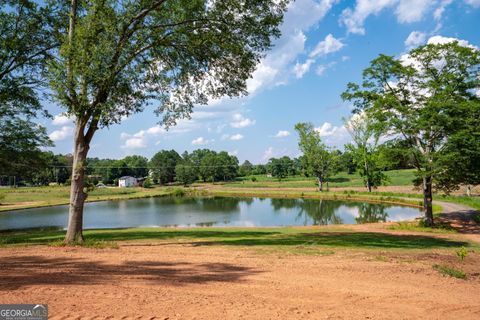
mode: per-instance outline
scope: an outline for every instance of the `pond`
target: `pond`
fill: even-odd
[[[420,216],[420,209],[384,204],[311,199],[259,198],[233,198],[215,197],[201,198],[179,197],[159,197],[141,199],[87,203],[85,207],[84,220],[84,228],[162,227],[186,227],[223,226],[246,227],[291,226],[325,225],[330,224],[353,224],[375,222],[410,220]],[[67,226],[68,206],[58,206],[20,210],[0,213],[0,230],[45,227],[58,227],[63,228]]]

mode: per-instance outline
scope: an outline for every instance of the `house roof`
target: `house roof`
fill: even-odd
[[[137,179],[135,177],[129,176],[123,176],[118,179],[120,180],[124,180],[132,178],[133,179]]]

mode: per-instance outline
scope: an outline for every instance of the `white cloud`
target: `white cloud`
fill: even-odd
[[[237,156],[238,154],[238,150],[233,150],[231,151],[230,151],[227,153],[231,156]]]
[[[192,141],[192,145],[206,145],[210,144],[214,142],[214,139],[209,140],[202,137],[198,137]]]
[[[474,7],[480,7],[480,0],[465,0],[466,3]]]
[[[160,126],[154,126],[137,132],[133,134],[130,134],[123,131],[120,135],[120,139],[124,141],[124,144],[120,147],[126,149],[146,148],[150,142],[156,142],[156,145],[158,145],[158,139],[162,137],[166,137],[178,134],[188,133],[195,129],[202,127],[199,123],[193,119],[182,119],[177,121],[177,125],[172,127],[168,130]]]
[[[275,154],[274,149],[273,147],[270,147],[264,151],[263,159],[264,161],[268,161],[270,158],[274,157]]]
[[[263,155],[262,157],[262,161],[266,162],[270,159],[273,158],[277,158],[285,156],[294,157],[299,155],[295,154],[290,150],[286,148],[280,149],[276,149],[270,146],[270,147],[265,150]]]
[[[231,136],[230,137],[229,139],[233,141],[237,141],[243,139],[244,137],[244,136],[240,134],[236,134]]]
[[[327,66],[325,65],[319,65],[316,69],[316,74],[320,76],[322,76],[326,70],[327,68]]]
[[[278,138],[283,138],[289,136],[290,136],[290,132],[285,130],[279,130],[275,136],[273,137]]]
[[[325,74],[326,70],[334,66],[337,63],[334,61],[327,64],[324,64],[318,65],[315,71],[318,76],[323,76]]]
[[[320,127],[314,129],[319,133],[321,138],[324,143],[328,145],[333,146],[340,148],[351,140],[347,129],[343,125],[339,126],[335,126],[328,122],[324,122]]]
[[[436,21],[440,21],[447,6],[451,4],[452,2],[452,0],[442,0],[437,8],[435,9],[434,14],[434,18]]]
[[[287,83],[292,74],[291,70],[294,68],[295,61],[298,60],[298,56],[304,53],[306,39],[305,32],[319,23],[331,8],[339,0],[297,0],[289,3],[287,12],[284,17],[284,22],[280,28],[282,33],[281,37],[274,42],[274,47],[261,62],[252,76],[247,82],[247,91],[252,95],[266,88],[272,87]],[[301,71],[299,70],[294,73],[297,78]]]
[[[305,73],[309,71],[310,67],[314,61],[313,59],[307,59],[305,63],[301,64],[297,62],[293,69],[293,71],[297,79],[298,79],[302,78]]]
[[[49,134],[49,138],[53,141],[58,141],[65,140],[65,139],[73,134],[73,127],[67,126],[63,126],[60,130],[56,130]]]
[[[411,48],[416,47],[424,43],[425,42],[426,34],[418,31],[412,31],[407,38],[404,43],[407,48]]]
[[[124,146],[122,146],[123,148],[132,149],[146,148],[147,147],[145,139],[141,138],[133,137],[134,138],[129,138],[125,140],[125,142]]]
[[[417,22],[421,20],[434,2],[435,1],[429,0],[400,0],[395,12],[397,16],[397,20],[401,23],[408,23]]]
[[[233,115],[233,120],[230,124],[231,127],[236,128],[243,128],[247,127],[252,126],[257,122],[254,120],[250,120],[252,119],[244,118],[240,113],[239,115],[238,113]]]
[[[439,35],[435,35],[437,36],[430,37],[427,42],[427,44],[444,44],[453,42],[457,41],[460,46],[468,47],[472,48],[477,49],[477,47],[471,44],[466,40],[458,39],[459,38],[444,37]]]
[[[435,2],[430,0],[357,0],[356,3],[355,8],[346,8],[342,13],[340,19],[340,23],[346,27],[349,33],[360,34],[365,34],[364,24],[366,19],[371,15],[377,15],[386,8],[395,8],[395,12],[398,22],[403,23],[410,23],[420,21],[426,14]]]
[[[55,114],[53,121],[52,119],[52,123],[53,125],[62,126],[73,123],[73,120],[65,115],[63,114],[57,114],[56,116]]]
[[[335,38],[332,34],[328,34],[325,38],[324,40],[320,41],[312,51],[309,56],[312,58],[319,56],[325,56],[325,55],[339,51],[345,45],[340,40]]]

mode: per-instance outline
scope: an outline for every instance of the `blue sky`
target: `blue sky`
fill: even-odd
[[[312,122],[319,131],[324,142],[340,149],[349,140],[349,136],[342,124],[342,118],[349,117],[351,106],[341,100],[340,96],[349,81],[360,81],[362,70],[368,66],[370,61],[381,53],[399,57],[407,52],[409,48],[429,42],[441,42],[456,38],[480,47],[480,0],[361,0],[353,1],[319,0],[298,0],[289,5],[282,28],[282,37],[275,41],[275,46],[260,64],[248,83],[249,96],[237,99],[224,99],[196,108],[191,120],[181,120],[178,125],[167,131],[157,125],[158,119],[150,109],[124,120],[121,124],[102,129],[95,134],[90,151],[89,157],[121,158],[131,154],[140,154],[149,158],[161,149],[174,149],[179,153],[200,148],[207,148],[219,151],[224,150],[236,155],[241,162],[247,159],[254,163],[264,163],[271,157],[299,155],[294,125],[299,122]],[[57,153],[68,153],[72,151],[73,122],[61,115],[62,110],[54,105],[49,105],[48,110],[57,117],[43,122],[56,146],[50,149]]]

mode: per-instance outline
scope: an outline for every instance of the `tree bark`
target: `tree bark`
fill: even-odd
[[[432,226],[434,225],[433,216],[432,193],[432,177],[427,176],[423,178],[423,189],[424,201],[425,221],[425,225],[428,226]]]
[[[466,190],[466,195],[469,197],[471,197],[471,185],[467,185]]]
[[[322,192],[323,190],[323,178],[321,177],[316,178],[318,179],[318,183],[319,191]]]
[[[83,236],[83,211],[84,203],[88,195],[84,191],[85,163],[89,148],[89,144],[85,139],[82,126],[81,127],[77,123],[74,140],[74,148],[73,163],[71,183],[70,193],[69,214],[67,233],[65,239],[65,243],[82,243],[84,239]]]
[[[369,181],[367,179],[367,186],[368,192],[372,192],[372,187]]]

